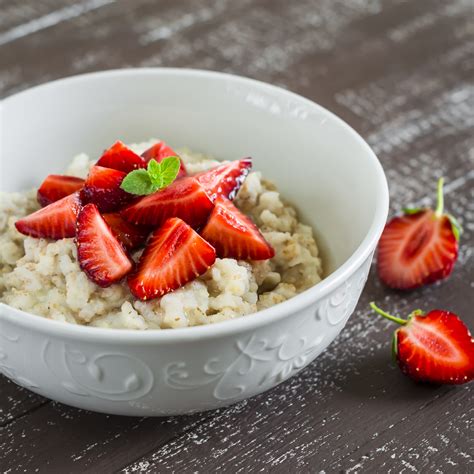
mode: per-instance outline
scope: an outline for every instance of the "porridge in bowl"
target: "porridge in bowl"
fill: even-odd
[[[296,210],[282,199],[275,185],[264,179],[258,171],[251,171],[251,159],[222,163],[202,154],[180,149],[178,155],[163,142],[153,140],[128,147],[118,142],[105,152],[96,164],[83,154],[76,156],[63,176],[50,175],[38,190],[21,193],[0,193],[0,300],[16,308],[51,319],[89,326],[130,329],[162,329],[201,325],[240,317],[283,302],[319,282],[322,276],[322,266],[312,228],[299,222]],[[179,155],[177,162],[165,161]]]

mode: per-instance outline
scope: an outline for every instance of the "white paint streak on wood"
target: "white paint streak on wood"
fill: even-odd
[[[468,130],[474,126],[474,86],[468,84],[456,86],[454,90],[448,91],[435,100],[429,110],[410,109],[402,115],[398,115],[392,120],[385,123],[376,131],[370,134],[367,139],[377,153],[383,152],[390,153],[394,147],[408,149],[414,141],[431,134],[436,130],[438,137],[451,134],[461,130]]]
[[[228,8],[229,0],[221,0],[210,6],[197,9],[196,11],[187,13],[184,11],[179,15],[175,15],[175,19],[172,21],[160,21],[160,25],[140,36],[139,40],[141,44],[146,45],[162,40],[168,39],[175,34],[193,26],[211,20]]]
[[[159,53],[149,56],[140,62],[140,66],[166,66],[179,64],[185,60],[187,67],[197,67],[218,68],[227,72],[234,72],[274,82],[277,75],[285,74],[307,54],[330,51],[334,46],[347,26],[365,16],[377,14],[381,9],[380,1],[351,1],[349,7],[344,0],[320,0],[316,8],[313,1],[306,0],[288,3],[285,16],[252,2],[251,7],[245,8],[249,1],[231,2],[226,9],[227,19],[216,27],[202,32],[201,36],[188,43],[182,36],[174,34],[197,24],[200,16],[208,20],[211,11],[216,13],[217,7],[206,6],[203,10],[205,14],[197,12],[192,16],[181,17],[167,25],[166,18],[160,18],[158,25],[153,26],[153,21],[147,21],[151,25],[141,24],[136,27],[147,32],[140,37],[141,43],[166,39]],[[228,9],[239,9],[238,14],[230,15]],[[292,80],[305,80],[294,73]]]
[[[85,2],[67,6],[12,28],[0,34],[0,46],[37,32],[54,26],[62,22],[75,18],[84,14],[102,7],[115,1],[116,0],[87,0]]]
[[[451,17],[461,15],[472,14],[473,5],[472,0],[459,0],[456,2],[448,2],[439,10],[434,9],[422,12],[421,14],[402,24],[388,31],[387,35],[392,41],[400,43],[406,41],[414,36],[419,32],[434,25],[445,17]]]
[[[474,459],[472,455],[463,451],[452,439],[461,436],[469,437],[472,432],[472,425],[474,421],[474,410],[469,401],[469,387],[459,387],[450,394],[453,405],[457,405],[464,409],[453,411],[449,410],[445,400],[437,404],[440,409],[436,424],[423,418],[423,411],[417,413],[405,421],[406,430],[403,437],[397,436],[396,431],[389,429],[378,439],[376,444],[369,449],[363,446],[356,453],[352,453],[345,463],[357,472],[367,472],[371,466],[377,465],[379,472],[403,472],[407,472],[403,468],[411,469],[417,472],[451,472],[451,468],[444,470],[444,464],[451,466],[459,466],[457,472],[472,472],[474,465]],[[416,423],[424,428],[415,431],[410,428]],[[436,467],[440,471],[435,471]],[[368,454],[361,455],[364,452]]]

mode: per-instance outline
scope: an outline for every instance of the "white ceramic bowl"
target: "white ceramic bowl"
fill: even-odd
[[[234,159],[250,155],[254,158],[254,168],[276,182],[283,195],[297,205],[303,220],[313,226],[325,259],[327,278],[291,300],[252,315],[208,326],[144,332],[81,327],[45,319],[0,304],[0,370],[13,381],[41,395],[74,406],[105,413],[131,415],[165,415],[186,413],[222,407],[267,390],[303,369],[323,351],[341,331],[355,307],[365,283],[376,244],[384,226],[388,208],[388,193],[385,175],[374,153],[358,134],[339,118],[311,101],[277,87],[244,78],[212,72],[178,69],[132,69],[90,74],[57,81],[11,96],[0,103],[0,126],[1,190],[16,191],[37,185],[47,173],[61,172],[72,156],[82,151],[94,156],[117,139],[135,143],[157,135],[175,146],[185,145],[223,159]]]

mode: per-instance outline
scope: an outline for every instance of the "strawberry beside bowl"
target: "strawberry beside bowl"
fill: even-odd
[[[119,136],[125,142],[136,142],[158,135],[174,146],[186,146],[229,160],[251,155],[256,169],[277,184],[282,193],[296,205],[304,222],[312,226],[322,251],[326,277],[323,281],[289,300],[254,314],[216,324],[179,329],[136,331],[80,326],[49,320],[0,304],[0,371],[15,382],[39,394],[73,406],[105,413],[140,416],[181,414],[218,408],[261,393],[294,375],[316,358],[339,334],[356,306],[367,277],[375,248],[384,226],[388,209],[388,190],[383,170],[371,149],[354,130],[327,110],[302,97],[273,86],[245,78],[212,72],[177,69],[132,69],[89,74],[57,81],[11,96],[0,103],[0,126],[1,190],[17,191],[37,186],[44,175],[61,172],[70,157],[82,150],[96,157]]]

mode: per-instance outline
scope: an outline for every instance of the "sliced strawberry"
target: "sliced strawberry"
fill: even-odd
[[[131,223],[136,225],[155,226],[161,225],[168,217],[179,217],[193,227],[196,227],[204,223],[213,208],[213,204],[201,185],[197,181],[194,177],[185,177],[174,182],[169,186],[161,190],[142,198],[125,208],[122,212],[123,217]]]
[[[394,355],[400,368],[404,374],[417,381],[438,384],[460,384],[469,382],[474,379],[474,341],[467,327],[457,315],[448,311],[434,310],[426,314],[420,310],[414,311],[406,320],[390,315],[371,303],[371,307],[379,314],[403,326],[394,332],[393,347]]]
[[[118,141],[105,151],[98,161],[96,165],[117,170],[127,173],[140,168],[146,168],[146,164],[145,160],[120,141]]]
[[[117,238],[127,249],[132,250],[144,244],[150,232],[149,228],[133,225],[123,219],[118,211],[117,213],[107,213],[102,216],[111,229],[114,234]]]
[[[147,246],[141,257],[136,271],[128,277],[128,283],[132,294],[139,299],[144,300],[160,297],[180,287],[204,273],[215,261],[216,256],[214,248],[201,237],[189,226],[179,218],[171,218],[166,221],[161,228],[157,229],[151,236]]]
[[[458,253],[459,228],[455,219],[451,215],[443,214],[442,179],[438,186],[439,204],[436,211],[429,209],[423,209],[407,210],[403,216],[393,218],[385,227],[378,246],[378,273],[380,278],[387,286],[397,289],[412,289],[448,277],[453,269]]]
[[[165,158],[171,156],[179,156],[175,151],[164,142],[160,141],[155,144],[140,155],[145,159],[147,164],[151,159],[155,159],[157,162],[161,162]],[[180,159],[180,169],[178,173],[177,178],[187,176],[187,172],[185,168],[184,163]]]
[[[38,238],[48,238],[58,240],[58,239],[75,237],[75,230],[76,220],[81,204],[78,191],[61,199],[17,221],[15,225],[18,231],[25,235]]]
[[[223,196],[229,199],[233,200],[249,172],[252,166],[252,162],[251,158],[246,158],[219,165],[209,170],[196,174],[195,177],[205,189],[212,201],[215,201],[218,196]]]
[[[259,260],[270,259],[275,255],[275,251],[265,239],[257,227],[251,220],[251,219],[238,210],[232,202],[226,198],[221,196],[216,199],[215,206],[207,223],[201,233],[202,237],[215,247],[218,256],[222,258],[232,258],[246,260]]]
[[[83,179],[71,176],[57,175],[48,175],[39,188],[37,194],[37,199],[40,205],[44,207],[52,203],[81,189],[84,184],[84,180]]]
[[[94,166],[91,169],[81,192],[81,198],[84,204],[91,203],[95,203],[101,212],[110,212],[119,209],[125,204],[129,202],[134,196],[126,192],[120,188],[121,183],[126,175],[124,172],[99,166]]]
[[[81,268],[93,282],[102,287],[107,287],[120,280],[132,270],[133,265],[123,248],[121,244],[114,235],[112,231],[100,214],[96,204],[87,204],[80,212],[77,219],[76,241],[78,260]]]

